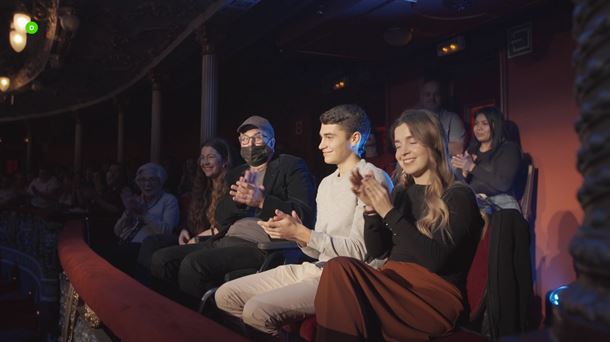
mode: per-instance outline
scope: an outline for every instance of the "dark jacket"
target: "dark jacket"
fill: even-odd
[[[295,210],[306,227],[314,227],[316,214],[315,197],[316,191],[314,179],[303,159],[290,155],[282,154],[269,161],[263,180],[264,192],[264,203],[262,209],[250,207],[234,202],[229,193],[230,185],[235,184],[244,173],[249,169],[249,165],[245,164],[235,167],[228,172],[225,178],[226,191],[220,200],[216,209],[216,219],[220,227],[220,231],[216,238],[224,236],[232,224],[241,218],[257,216],[262,220],[266,220],[274,216],[274,211],[278,209],[288,214]]]
[[[509,209],[497,211],[491,216],[490,229],[489,263],[488,268],[487,305],[490,334],[492,338],[520,333],[526,330],[528,307],[532,294],[532,277],[529,224],[517,210]]]

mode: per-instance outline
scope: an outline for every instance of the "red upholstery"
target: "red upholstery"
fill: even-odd
[[[316,319],[316,315],[306,318],[301,324],[299,333],[301,338],[308,342],[310,342],[314,341],[316,333],[316,325],[317,327]]]
[[[488,228],[484,234],[482,239],[479,243],[467,277],[467,292],[468,300],[471,312],[471,320],[484,300],[485,289],[487,283],[488,273],[489,239],[490,235]]]
[[[62,267],[77,292],[112,332],[123,341],[246,341],[246,339],[232,332],[218,324],[142,286],[135,280],[116,269],[90,249],[83,241],[82,232],[82,224],[78,221],[69,221],[65,226],[59,241],[58,251]]]
[[[489,229],[487,229],[478,245],[472,264],[467,277],[467,294],[471,312],[471,320],[483,301],[487,282],[488,270],[489,238]],[[448,342],[471,341],[488,341],[486,338],[474,332],[463,330],[459,330],[454,333],[445,337],[435,340],[437,341]],[[299,333],[301,338],[309,342],[314,341],[316,332],[316,323],[315,316],[311,316],[302,321]]]

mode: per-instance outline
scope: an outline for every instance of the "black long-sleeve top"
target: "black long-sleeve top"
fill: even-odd
[[[476,193],[483,193],[489,196],[505,193],[512,195],[514,194],[513,188],[521,160],[521,154],[518,146],[513,142],[509,141],[505,141],[493,150],[484,152],[476,151],[475,153],[477,157],[475,161],[476,166],[466,179],[466,181]]]
[[[454,285],[465,294],[466,277],[473,259],[481,234],[483,223],[473,192],[463,184],[456,184],[446,190],[442,198],[449,210],[449,223],[452,239],[444,238],[438,229],[431,239],[420,232],[416,226],[417,220],[424,215],[424,195],[426,186],[412,184],[406,189],[402,186],[396,186],[392,196],[393,209],[382,219],[379,215],[365,216],[365,224],[364,237],[369,258],[382,258],[388,256],[390,260],[416,263],[437,274]]]

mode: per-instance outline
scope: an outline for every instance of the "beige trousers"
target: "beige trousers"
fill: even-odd
[[[225,283],[216,291],[215,298],[218,307],[229,314],[240,318],[247,324],[259,330],[272,335],[277,335],[281,327],[286,323],[299,320],[314,314],[314,299],[322,271],[319,267],[312,263],[305,263],[298,265],[284,265],[268,271],[247,276]]]

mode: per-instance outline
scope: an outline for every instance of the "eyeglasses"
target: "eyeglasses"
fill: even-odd
[[[250,136],[243,134],[238,137],[239,143],[243,146],[249,145],[252,139],[256,143],[254,144],[259,145],[263,144],[268,137],[260,133],[256,133],[255,135],[251,136]]]

